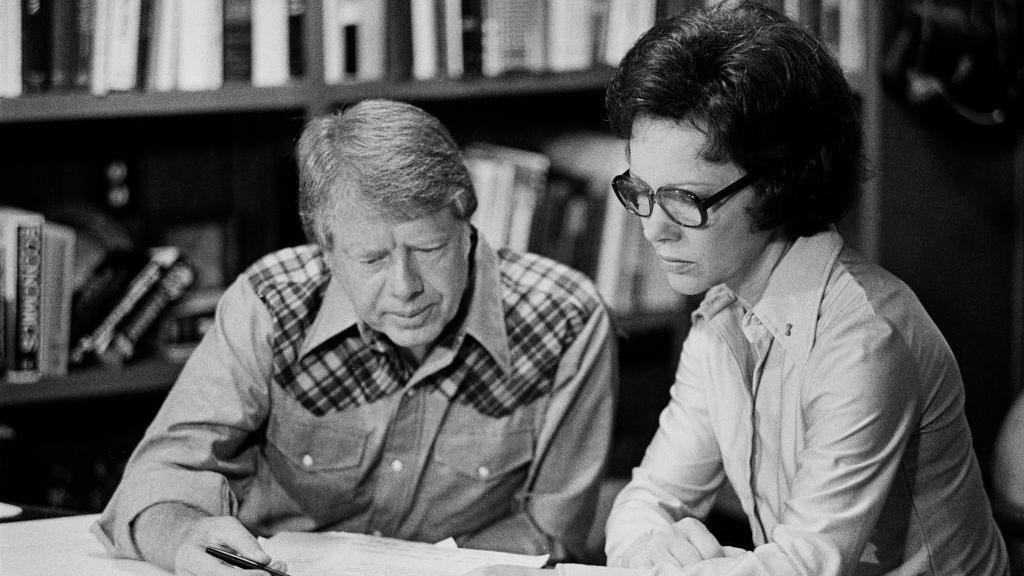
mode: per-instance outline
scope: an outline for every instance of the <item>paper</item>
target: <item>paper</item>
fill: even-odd
[[[22,513],[22,509],[16,505],[0,502],[0,518],[8,518],[17,516]]]
[[[548,555],[531,556],[469,549],[455,549],[430,544],[341,532],[318,533],[282,532],[268,539],[260,539],[260,544],[271,557],[286,562],[290,576],[363,576],[370,574],[377,576],[458,576],[478,567],[499,564],[505,564],[540,568],[547,562]]]

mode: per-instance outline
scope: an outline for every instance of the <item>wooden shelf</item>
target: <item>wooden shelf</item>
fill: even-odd
[[[494,78],[449,79],[398,82],[384,81],[326,85],[298,82],[279,87],[254,87],[246,85],[228,85],[216,91],[181,92],[116,92],[103,96],[78,93],[48,93],[28,95],[12,99],[0,99],[0,124],[101,119],[122,119],[209,114],[291,111],[301,113],[318,112],[337,104],[378,97],[415,101],[468,99],[535,94],[539,95],[602,89],[614,72],[607,66],[578,72],[560,73],[517,74]]]
[[[129,364],[122,368],[95,367],[70,372],[68,376],[59,378],[45,378],[38,382],[27,384],[0,383],[0,407],[4,407],[129,394],[164,391],[171,387],[181,368],[181,364],[174,363],[158,359],[145,359]]]

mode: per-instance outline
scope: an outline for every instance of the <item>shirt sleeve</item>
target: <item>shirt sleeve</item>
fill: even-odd
[[[704,340],[709,336],[695,325],[683,345],[674,383],[670,391],[670,402],[660,415],[659,427],[648,448],[640,465],[634,469],[631,480],[618,495],[608,519],[606,549],[609,565],[614,565],[628,546],[641,536],[689,516],[704,518],[713,504],[714,496],[724,477],[721,457],[711,424],[704,386],[707,361],[703,360]]]
[[[271,367],[270,341],[271,318],[247,281],[241,277],[225,291],[218,305],[214,324],[190,357],[145,435],[131,456],[120,484],[92,530],[111,555],[140,559],[132,533],[133,522],[140,513],[154,504],[165,502],[184,503],[212,515],[231,515],[237,508],[236,493],[254,472],[256,454],[246,440],[249,434],[261,426],[268,409],[268,383]]]
[[[616,343],[608,314],[603,307],[599,307],[561,359],[555,378],[554,388],[540,424],[534,458],[518,511],[459,542],[463,546],[512,551],[529,554],[549,553],[552,561],[583,557],[599,489],[610,447],[618,380]]]

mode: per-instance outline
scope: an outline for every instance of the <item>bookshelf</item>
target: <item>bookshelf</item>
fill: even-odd
[[[102,206],[105,202],[97,174],[110,160],[125,159],[131,167],[130,181],[137,193],[129,205],[112,211],[147,240],[171,224],[212,214],[232,222],[235,251],[222,273],[229,279],[254,258],[273,249],[303,241],[294,209],[295,181],[291,148],[304,119],[333,107],[375,96],[411,101],[440,117],[461,143],[498,136],[504,143],[529,147],[537,141],[534,132],[556,133],[577,128],[603,130],[603,89],[613,70],[604,64],[573,72],[532,72],[457,79],[364,81],[329,84],[323,80],[322,0],[307,0],[304,46],[306,74],[282,86],[260,87],[229,83],[217,91],[115,92],[102,96],[74,93],[41,93],[0,99],[0,192],[29,207],[52,201],[84,200]],[[923,197],[936,188],[951,196],[963,192],[966,184],[929,179],[917,184],[892,175],[931,166],[921,157],[915,166],[898,166],[907,142],[893,136],[907,121],[886,98],[880,80],[884,48],[891,41],[898,8],[864,0],[863,37],[865,56],[863,66],[848,75],[861,100],[868,170],[880,175],[865,182],[859,205],[840,228],[851,243],[898,274],[923,284],[934,269],[914,260],[930,252],[919,244],[931,235],[919,222],[907,227],[896,215],[902,211],[890,190]],[[623,388],[635,384],[621,411],[629,416],[626,433],[638,440],[648,438],[666,398],[679,345],[689,318],[683,310],[680,315],[639,312],[614,319],[623,338]],[[0,418],[85,401],[94,406],[162,395],[172,383],[181,365],[149,357],[118,369],[90,368],[28,386],[0,383]],[[823,21],[820,0],[797,0],[804,24],[819,31]],[[695,3],[691,0],[658,0],[660,13]],[[939,328],[957,330],[978,326],[959,318]],[[967,351],[967,369],[992,361]],[[622,461],[630,461],[644,447],[635,445]],[[943,306],[944,298],[935,297],[926,307]],[[985,407],[975,419],[999,412]],[[1022,336],[1019,324],[1014,330],[1017,343]],[[777,0],[778,8],[793,3]]]

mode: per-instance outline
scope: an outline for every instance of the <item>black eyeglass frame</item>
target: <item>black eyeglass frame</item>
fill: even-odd
[[[757,180],[756,176],[751,173],[747,173],[709,197],[702,199],[691,191],[672,186],[662,186],[655,191],[644,181],[631,175],[628,170],[612,179],[612,187],[616,197],[626,210],[635,215],[644,218],[650,217],[656,202],[671,220],[681,226],[691,228],[699,228],[706,225],[708,218],[708,209],[740,191]],[[698,208],[700,215],[700,224],[685,224],[681,222],[661,203],[662,191],[668,191],[685,197],[689,200]],[[648,198],[649,211],[645,214],[634,208],[624,199],[620,189],[620,183],[628,183],[634,186],[638,185],[644,191]]]

